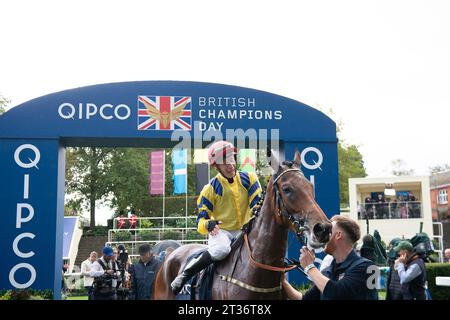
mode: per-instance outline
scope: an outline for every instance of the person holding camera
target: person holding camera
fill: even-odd
[[[92,264],[91,270],[89,273],[90,276],[94,278],[93,289],[93,300],[117,300],[116,292],[117,280],[120,276],[120,272],[118,271],[118,267],[114,259],[114,253],[112,248],[106,245],[103,249],[103,256]]]
[[[155,280],[157,272],[158,272],[162,264],[161,260],[152,253],[151,250],[150,245],[144,244],[139,247],[139,251],[140,259],[138,263],[130,266],[131,284],[130,296],[129,299],[132,300],[150,300],[152,296],[154,280]]]
[[[394,249],[400,256],[395,262],[395,270],[397,270],[400,282],[402,292],[403,300],[426,300],[426,293],[425,289],[426,281],[426,271],[424,262],[414,250],[412,244],[408,241],[400,241]]]
[[[395,237],[397,238],[392,239],[388,247],[389,252],[388,255],[388,260],[389,270],[387,278],[386,287],[386,300],[403,300],[402,287],[401,289],[400,279],[398,273],[395,269],[395,262],[399,256],[397,252],[393,249],[402,241],[401,238]]]
[[[115,253],[114,260],[116,263],[121,276],[117,280],[116,292],[118,300],[127,300],[129,293],[129,268],[130,264],[128,252],[125,246],[121,244],[122,245],[118,245],[117,250]]]

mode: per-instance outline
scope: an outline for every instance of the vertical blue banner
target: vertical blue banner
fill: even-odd
[[[186,194],[187,192],[187,150],[182,148],[180,149],[173,149],[172,154],[173,174],[174,190],[173,194]]]
[[[62,255],[63,259],[69,259],[70,257],[71,250],[73,243],[73,238],[75,231],[75,230],[78,226],[78,217],[64,217],[63,246],[63,253]]]
[[[1,140],[0,145],[0,213],[2,221],[0,225],[2,262],[0,266],[0,289],[23,289],[30,288],[42,290],[48,289],[53,290],[55,299],[59,299],[61,294],[62,260],[64,200],[64,175],[65,149],[59,146],[59,140]]]

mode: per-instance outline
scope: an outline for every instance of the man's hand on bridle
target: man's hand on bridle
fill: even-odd
[[[304,268],[309,265],[315,262],[315,255],[314,251],[310,250],[306,247],[305,246],[300,249],[300,265]]]

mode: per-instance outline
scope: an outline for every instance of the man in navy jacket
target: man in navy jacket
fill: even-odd
[[[158,257],[154,256],[149,245],[145,244],[139,247],[140,261],[136,264],[130,266],[131,284],[130,296],[129,299],[132,300],[150,300],[152,295],[153,289],[153,285],[156,275],[160,268],[162,263]]]
[[[299,251],[301,252],[300,263],[305,272],[313,283],[312,288],[307,291],[304,295],[293,288],[287,281],[283,281],[283,287],[289,299],[318,300],[377,300],[378,296],[376,288],[376,280],[375,276],[377,267],[372,261],[361,257],[354,251],[353,247],[360,237],[360,229],[357,222],[348,217],[342,216],[334,216],[331,220],[333,225],[331,237],[325,248],[325,252],[332,255],[334,258],[331,264],[320,272],[314,264],[315,256],[314,252],[304,247]]]

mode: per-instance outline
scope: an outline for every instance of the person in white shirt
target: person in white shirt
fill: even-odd
[[[92,264],[91,270],[88,275],[94,278],[94,283],[93,296],[94,300],[116,300],[117,298],[116,294],[117,280],[120,276],[117,265],[114,259],[114,253],[112,248],[106,245],[103,249],[103,256]]]
[[[323,259],[318,270],[322,272],[323,270],[331,265],[334,259],[334,258],[331,254],[327,254]]]
[[[81,267],[81,273],[83,277],[85,290],[88,290],[88,299],[92,301],[92,291],[94,278],[89,275],[89,273],[91,270],[92,264],[96,261],[98,256],[97,252],[93,251],[90,254],[89,258],[82,262]]]

